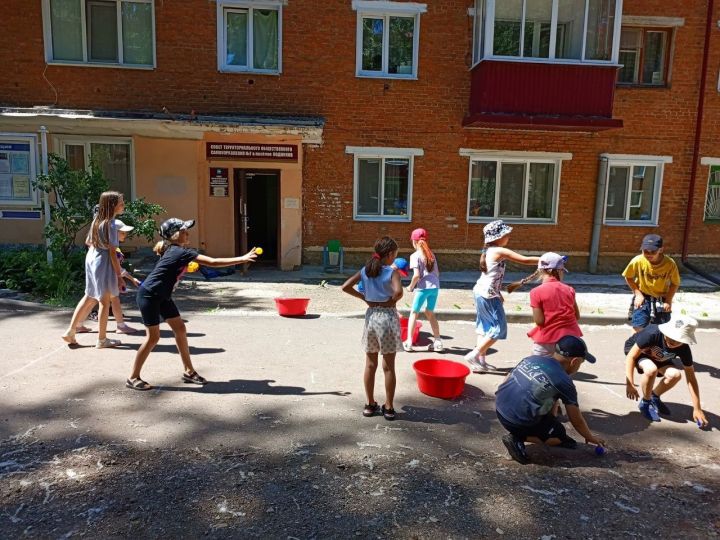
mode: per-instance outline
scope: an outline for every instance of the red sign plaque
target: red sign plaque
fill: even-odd
[[[298,162],[298,149],[297,145],[284,144],[280,143],[275,144],[257,143],[220,143],[208,142],[206,145],[206,155],[208,159],[225,159],[248,160],[277,161],[287,161]]]

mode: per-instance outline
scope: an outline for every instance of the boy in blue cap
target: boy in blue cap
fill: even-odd
[[[605,442],[590,431],[579,408],[576,388],[571,378],[579,369],[584,361],[595,363],[595,357],[587,351],[586,344],[581,338],[567,335],[558,341],[552,356],[531,356],[524,359],[512,370],[496,392],[496,414],[502,426],[509,432],[501,439],[512,459],[524,465],[530,462],[524,444],[528,442],[573,449],[577,446],[576,441],[567,435],[565,428],[552,411],[558,398],[565,404],[567,415],[575,430],[589,443],[604,447]]]

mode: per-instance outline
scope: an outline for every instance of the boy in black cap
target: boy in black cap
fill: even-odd
[[[670,318],[673,298],[680,284],[680,275],[675,261],[670,257],[664,254],[663,241],[661,236],[654,234],[648,234],[643,239],[641,246],[642,253],[633,258],[624,270],[622,274],[633,293],[630,309],[630,317],[634,331],[638,332],[650,324],[659,324],[667,322]]]
[[[539,443],[571,449],[576,447],[576,441],[567,435],[565,428],[552,411],[555,403],[559,398],[565,405],[567,414],[573,427],[589,443],[604,447],[605,442],[590,431],[579,409],[576,389],[571,378],[585,360],[595,364],[596,358],[588,352],[585,342],[579,337],[565,336],[557,342],[553,356],[531,356],[524,359],[514,368],[496,392],[496,413],[501,424],[509,433],[501,439],[512,458],[522,464],[530,463],[525,447],[525,442]]]

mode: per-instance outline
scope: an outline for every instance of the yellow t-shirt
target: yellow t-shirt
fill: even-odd
[[[671,285],[680,286],[680,278],[679,271],[676,264],[672,258],[666,255],[659,265],[653,265],[641,254],[632,259],[622,274],[624,277],[632,279],[638,286],[641,292],[646,296],[661,297],[666,294]]]

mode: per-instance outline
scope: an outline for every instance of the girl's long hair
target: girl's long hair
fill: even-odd
[[[106,191],[101,194],[99,201],[97,214],[96,212],[86,239],[86,243],[100,249],[108,249],[109,245],[109,231],[111,224],[115,217],[115,210],[119,202],[124,197],[122,193],[115,191]]]
[[[398,249],[398,245],[393,238],[386,236],[377,240],[374,245],[374,252],[372,257],[368,261],[365,266],[365,272],[368,278],[373,278],[379,275],[383,265],[382,260],[390,254]]]
[[[488,269],[487,265],[486,258],[487,251],[489,247],[494,247],[496,242],[495,240],[490,242],[486,242],[484,247],[481,251],[480,262],[480,269],[482,273],[486,273]]]
[[[153,251],[159,256],[163,255],[164,253],[169,247],[171,245],[178,240],[181,231],[176,231],[173,235],[170,240],[162,239],[158,242],[157,242],[153,248]]]
[[[537,269],[536,271],[524,278],[518,281],[516,281],[508,285],[507,288],[508,293],[511,293],[528,283],[535,280],[539,280],[544,274],[548,274],[560,281],[562,280],[561,271],[556,269]]]
[[[430,273],[432,271],[435,263],[435,259],[434,255],[430,249],[426,239],[421,239],[416,241],[417,247],[421,249],[423,256],[424,262],[427,269]]]

